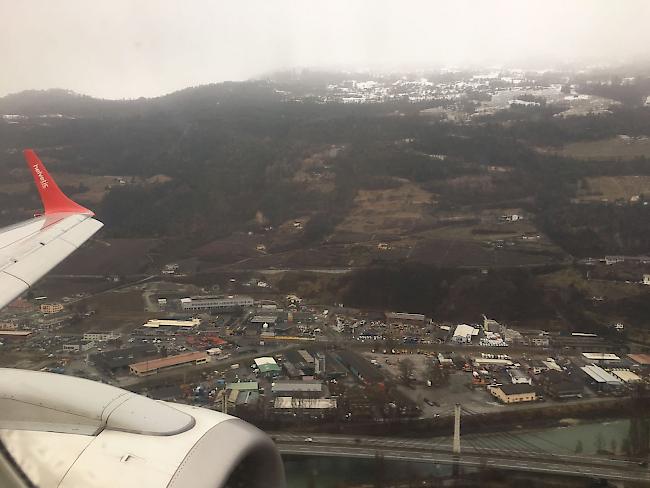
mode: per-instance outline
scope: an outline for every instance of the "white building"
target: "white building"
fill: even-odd
[[[643,285],[650,285],[650,274],[645,274],[643,275],[643,279],[642,281]]]
[[[93,347],[94,347],[94,342],[90,341],[86,341],[82,340],[83,341],[79,341],[63,345],[63,351],[70,352],[83,352],[87,351]]]
[[[274,404],[274,409],[288,410],[297,409],[320,410],[326,410],[335,409],[337,406],[337,400],[333,398],[298,398],[282,396],[276,398]]]
[[[190,329],[199,326],[201,322],[200,319],[182,320],[160,319],[150,319],[147,323],[143,324],[143,327],[148,328],[155,328],[166,327],[184,329]]]
[[[461,343],[466,344],[471,343],[473,338],[477,336],[479,332],[479,329],[469,325],[465,324],[459,324],[456,328],[453,335],[452,340],[457,343]]]
[[[588,365],[581,368],[581,370],[585,373],[596,383],[600,385],[617,386],[622,386],[622,381],[615,376],[596,365]]]
[[[112,331],[108,332],[89,332],[83,334],[83,341],[103,342],[117,339],[121,337],[121,335]]]
[[[525,384],[532,385],[532,379],[518,368],[512,368],[508,370],[508,374],[511,380],[512,384]]]
[[[641,377],[627,369],[613,369],[611,373],[625,383],[637,383],[642,381]]]

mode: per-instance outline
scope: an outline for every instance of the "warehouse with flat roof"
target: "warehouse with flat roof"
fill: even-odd
[[[320,396],[324,390],[322,381],[312,380],[298,380],[296,381],[286,380],[284,381],[276,381],[272,383],[272,392],[279,395],[294,394],[301,394],[311,396]]]
[[[332,398],[329,399],[325,398],[296,398],[283,396],[275,399],[274,404],[274,408],[278,410],[289,410],[289,411],[297,409],[314,410],[331,410],[337,408],[337,400]]]
[[[237,295],[230,295],[226,296],[195,296],[181,299],[181,306],[183,310],[225,310],[244,307],[251,307],[255,304],[253,298],[247,296]]]
[[[500,385],[492,387],[489,390],[491,394],[505,404],[519,403],[533,401],[537,399],[536,389],[532,386],[527,384],[513,384],[509,385]]]
[[[259,386],[258,382],[252,381],[247,381],[245,382],[228,383],[226,387],[227,390],[248,391],[259,391]]]
[[[191,329],[199,326],[201,322],[199,319],[182,320],[160,319],[150,319],[147,323],[143,324],[143,328],[159,328],[161,327],[166,328]]]
[[[650,366],[650,354],[629,354],[626,356],[638,365],[643,366]]]
[[[364,383],[368,384],[379,383],[383,383],[384,377],[378,368],[360,355],[354,352],[345,350],[337,353],[337,356],[340,362],[355,376]]]
[[[270,357],[262,357],[258,358],[255,358],[254,361],[261,374],[265,375],[274,376],[279,374],[281,370],[280,366],[276,362],[274,358]]]
[[[594,365],[588,365],[581,368],[581,369],[593,382],[599,386],[604,386],[617,387],[622,385],[622,381],[615,376],[598,366]]]
[[[176,367],[190,364],[197,365],[206,363],[210,360],[208,354],[204,352],[190,352],[182,354],[158,359],[150,360],[132,364],[130,366],[130,372],[138,376],[146,376],[158,373],[160,371]]]
[[[629,370],[625,369],[612,369],[611,373],[625,383],[637,383],[642,381],[642,378],[633,372]]]
[[[2,330],[0,333],[0,339],[3,340],[7,339],[10,340],[23,339],[27,339],[32,333],[32,331],[26,330]]]

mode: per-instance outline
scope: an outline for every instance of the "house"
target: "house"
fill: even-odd
[[[515,384],[511,385],[500,385],[494,386],[489,389],[491,395],[498,399],[505,404],[519,403],[533,401],[537,400],[537,396],[535,388],[533,386],[526,384]]]
[[[644,285],[650,285],[650,274],[643,274],[643,278],[642,283]]]

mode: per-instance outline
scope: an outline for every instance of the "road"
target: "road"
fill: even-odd
[[[385,459],[485,467],[533,472],[547,473],[618,480],[650,482],[650,470],[634,462],[623,460],[527,451],[518,451],[511,449],[492,449],[464,446],[460,456],[452,454],[449,438],[438,442],[432,440],[362,437],[303,434],[271,434],[282,454],[318,456],[331,456],[355,458],[374,458],[380,453]],[[310,437],[311,442],[304,441]]]

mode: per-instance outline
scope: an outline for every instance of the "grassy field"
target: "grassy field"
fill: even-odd
[[[577,198],[582,201],[614,201],[622,199],[628,201],[633,197],[641,195],[645,195],[650,196],[650,176],[602,176],[585,178],[582,182],[582,188],[579,190]]]
[[[616,137],[602,140],[585,142],[578,142],[567,145],[557,153],[561,155],[578,159],[593,160],[618,159],[631,159],[641,156],[650,156],[650,138],[645,136],[637,137],[618,136]]]
[[[82,185],[87,189],[84,191],[68,191],[69,196],[87,203],[97,203],[101,202],[111,186],[120,186],[120,180],[126,182],[123,184],[161,184],[169,181],[172,179],[165,175],[156,175],[148,179],[127,177],[123,178],[118,176],[77,174],[69,173],[53,173],[52,176],[60,187],[78,187]],[[0,193],[15,194],[20,194],[30,191],[33,187],[33,182],[31,177],[25,171],[19,181],[0,183]]]
[[[541,282],[547,286],[564,289],[574,287],[583,293],[589,296],[603,297],[608,300],[616,300],[641,294],[646,291],[638,285],[612,281],[592,279],[587,280],[585,276],[577,270],[572,268],[568,268],[553,273],[544,275],[540,277]]]

